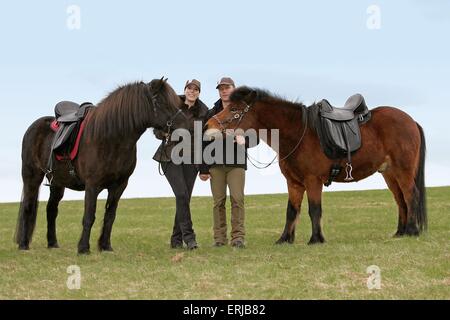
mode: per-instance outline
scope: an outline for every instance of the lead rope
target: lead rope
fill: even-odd
[[[170,138],[170,132],[171,126],[169,126],[168,135],[168,136],[164,138],[160,146],[161,150],[160,156],[159,158],[158,171],[161,177],[166,175],[166,171],[164,169],[162,163],[162,155],[163,151],[165,156],[166,156],[167,159],[167,154],[165,148],[166,145]]]
[[[274,157],[274,158],[270,163],[266,164],[259,161],[255,159],[251,159],[253,158],[247,153],[247,157],[252,165],[256,168],[259,169],[263,169],[267,168],[274,163],[278,155]],[[285,160],[294,153],[299,146],[306,134],[307,129],[308,125],[308,118],[306,114],[306,117],[305,126],[301,137],[294,148],[290,151],[288,155],[277,161],[277,163],[278,163]],[[259,163],[260,164],[264,165],[263,167],[259,167],[254,164],[253,161],[255,161]]]
[[[170,140],[171,132],[171,128],[173,125],[173,121],[180,113],[184,116],[186,117],[180,108],[171,118],[168,122],[167,120],[166,127],[168,128],[167,137],[164,138],[160,146],[161,150],[160,156],[159,158],[158,171],[161,176],[165,176],[166,172],[162,166],[162,153],[163,151],[165,155],[167,159],[168,157],[165,148],[165,146],[168,142]]]

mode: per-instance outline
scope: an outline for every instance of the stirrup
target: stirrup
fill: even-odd
[[[49,170],[45,175],[45,179],[48,181],[43,183],[45,184],[42,185],[50,187],[52,186],[53,176],[52,174],[50,179],[48,176],[50,173],[51,175],[51,171]]]
[[[351,163],[348,163],[347,161],[345,170],[346,172],[346,178],[343,180],[347,181],[351,181],[355,179],[352,176],[352,171],[353,169]]]

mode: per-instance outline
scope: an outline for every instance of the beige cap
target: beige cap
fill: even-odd
[[[216,87],[217,90],[221,84],[222,86],[223,84],[228,85],[233,85],[231,86],[235,87],[235,84],[232,78],[228,77],[225,77],[221,78]]]
[[[191,79],[193,80],[188,80],[185,85],[184,89],[190,85],[191,85],[191,84],[196,86],[199,90],[200,92],[201,90],[201,85],[200,81],[199,81],[195,79]]]

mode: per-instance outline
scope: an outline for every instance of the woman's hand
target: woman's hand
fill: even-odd
[[[202,181],[206,181],[210,178],[210,174],[199,174],[199,176]]]
[[[163,131],[164,130],[154,129],[153,131],[156,138],[160,140],[167,139],[167,138],[169,135],[168,133]]]

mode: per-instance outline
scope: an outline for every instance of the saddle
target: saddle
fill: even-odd
[[[333,107],[328,101],[324,99],[318,103],[319,111],[318,124],[316,127],[322,149],[328,158],[335,160],[339,160],[347,157],[346,172],[346,176],[345,180],[349,181],[353,180],[352,173],[351,157],[361,146],[361,141],[360,126],[370,120],[371,113],[366,104],[364,98],[361,94],[356,94],[348,98],[343,108]],[[325,186],[330,185],[332,180],[340,173],[341,167],[335,162],[330,171],[330,177]]]
[[[64,160],[69,160],[69,169],[70,174],[76,177],[75,171],[70,161],[71,161],[76,157],[81,136],[84,126],[84,120],[90,109],[94,107],[93,103],[87,102],[80,105],[70,101],[64,101],[57,103],[54,110],[55,114],[55,119],[51,124],[52,130],[56,132],[51,145],[50,154],[47,169],[47,176],[53,172],[53,162],[54,158],[59,161]],[[47,180],[50,182],[46,185],[51,185],[51,178]]]

